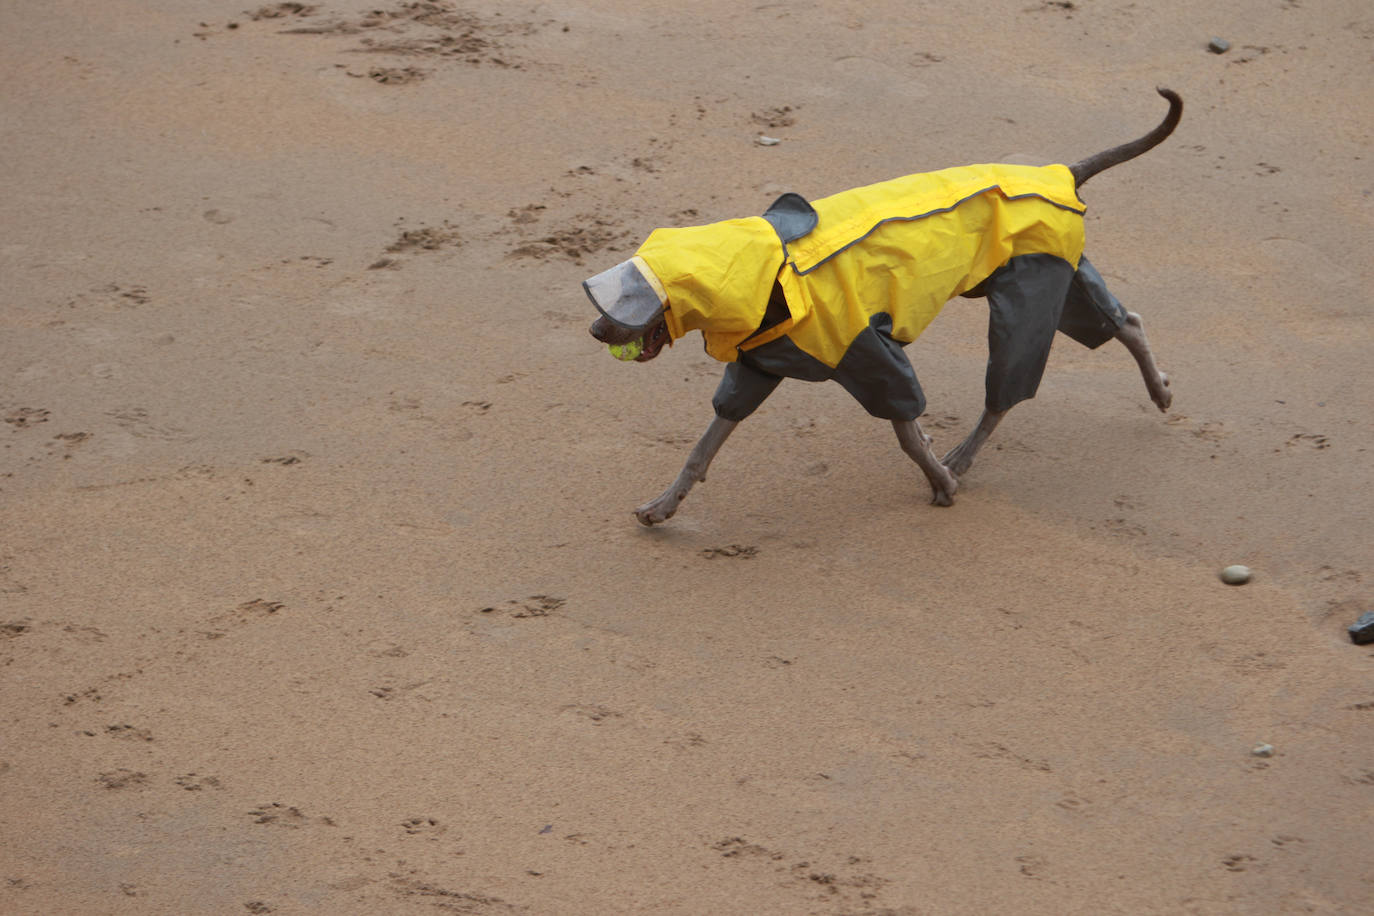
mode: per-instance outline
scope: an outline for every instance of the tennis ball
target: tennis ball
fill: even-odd
[[[644,348],[643,339],[641,338],[622,345],[612,344],[608,346],[611,354],[616,358],[623,361],[630,361],[634,360],[643,352]]]

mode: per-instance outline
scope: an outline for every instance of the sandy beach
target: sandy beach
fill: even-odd
[[[1374,911],[1374,646],[1353,645],[1346,628],[1374,605],[1374,9],[1358,0],[989,2],[739,3],[334,0],[252,6],[220,0],[0,2],[0,912],[7,914],[723,914],[832,916],[1361,914]],[[630,511],[666,487],[708,422],[720,367],[692,336],[648,364],[619,363],[591,337],[583,279],[629,257],[651,229],[756,215],[785,190],[812,198],[913,172],[977,162],[1065,163],[1142,134],[1164,115],[1156,85],[1182,94],[1183,124],[1165,144],[1087,185],[1087,251],[1127,307],[1140,313],[1175,396],[1167,413],[1154,409],[1126,349],[1057,343],[1038,396],[1011,412],[945,509],[891,434],[836,384],[789,382],[739,428],[673,520],[649,530]],[[907,349],[930,403],[922,423],[943,455],[979,418],[987,353],[985,302],[959,300]],[[1232,563],[1255,571],[1241,588],[1217,578]]]

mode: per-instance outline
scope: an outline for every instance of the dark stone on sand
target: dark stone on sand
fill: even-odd
[[[1374,610],[1361,615],[1356,622],[1348,627],[1351,640],[1358,645],[1374,643]]]
[[[1213,37],[1208,44],[1208,50],[1216,54],[1222,54],[1229,50],[1231,46],[1230,42],[1223,38]]]

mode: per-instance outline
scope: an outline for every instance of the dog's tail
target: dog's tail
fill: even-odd
[[[1141,155],[1160,143],[1172,133],[1181,119],[1183,104],[1179,95],[1170,89],[1157,88],[1157,92],[1169,102],[1170,109],[1163,121],[1149,133],[1135,140],[1090,156],[1069,167],[1075,181],[1075,188],[1080,187],[1090,178],[1098,173]]]

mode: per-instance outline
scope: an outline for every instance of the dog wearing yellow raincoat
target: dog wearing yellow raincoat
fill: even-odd
[[[665,344],[700,330],[708,353],[727,365],[713,401],[716,416],[669,489],[634,511],[641,524],[652,525],[670,518],[736,425],[756,409],[784,377],[840,382],[870,414],[892,422],[902,449],[917,463],[931,485],[934,505],[951,505],[961,477],[1007,410],[1037,391],[1056,330],[1093,349],[1115,337],[1136,360],[1154,404],[1163,412],[1172,400],[1169,380],[1156,366],[1138,315],[1125,310],[1084,255],[1083,205],[1077,190],[1090,176],[1141,154],[1163,141],[1179,123],[1183,105],[1177,93],[1160,88],[1170,110],[1154,131],[1069,166],[976,165],[911,175],[808,202],[797,194],[784,194],[762,215],[703,226],[654,230],[632,258],[583,282],[584,288],[601,315],[591,325],[591,335],[643,363],[656,357]],[[938,461],[917,419],[925,411],[925,397],[902,347],[916,339],[950,299],[986,296],[990,310],[985,409],[976,426],[963,442]]]

